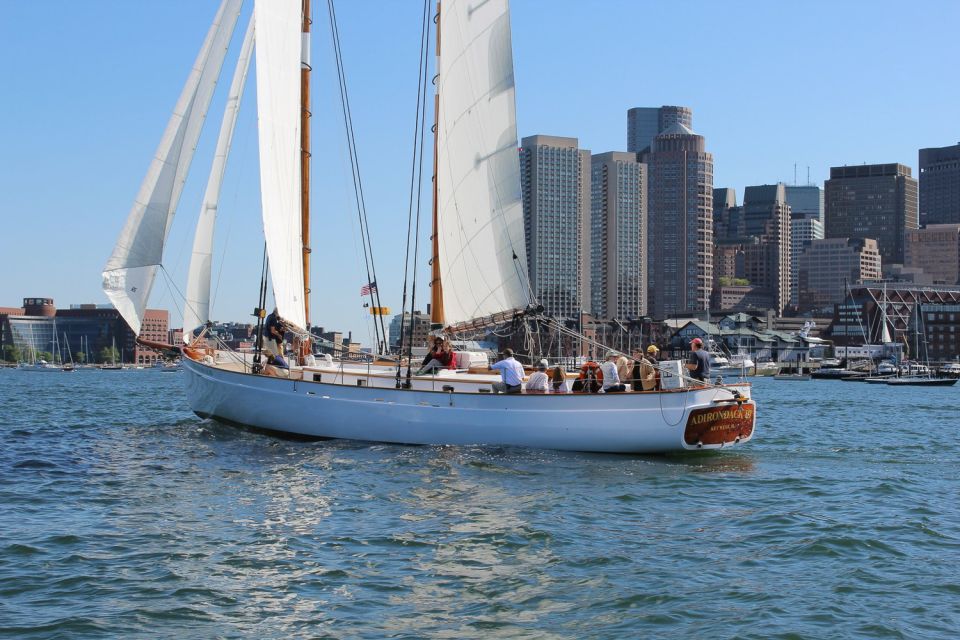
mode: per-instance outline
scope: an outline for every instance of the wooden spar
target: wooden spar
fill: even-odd
[[[310,162],[311,158],[310,147],[310,88],[309,39],[311,20],[310,0],[303,0],[302,52],[301,57],[301,204],[302,263],[303,267],[305,330],[310,328],[310,222]]]
[[[433,166],[432,189],[432,248],[431,307],[431,323],[443,325],[445,320],[443,304],[443,293],[440,270],[439,253],[438,208],[438,192],[437,188],[438,158],[439,95],[439,89],[435,96],[435,120],[433,130]],[[438,0],[436,12],[436,56],[439,63],[440,51],[440,4]]]

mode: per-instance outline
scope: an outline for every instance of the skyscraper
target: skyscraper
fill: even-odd
[[[774,309],[779,316],[790,301],[791,241],[790,208],[786,201],[786,192],[784,183],[773,185],[750,186],[745,189],[743,209],[743,230],[745,236],[758,239],[755,244],[745,246],[745,260],[746,278],[755,286],[768,291]]]
[[[918,228],[918,187],[909,167],[901,164],[878,164],[831,168],[831,178],[825,182],[826,200],[825,238],[871,238],[876,240],[884,264],[903,263],[905,234],[907,230]]]
[[[678,106],[663,106],[658,108],[641,107],[629,109],[627,113],[628,119],[628,130],[627,151],[634,153],[641,153],[652,148],[654,137],[676,124],[680,124],[692,130],[692,110],[686,107]]]
[[[824,192],[818,185],[787,185],[785,189],[786,193],[786,202],[790,206],[792,218],[815,218],[823,225],[825,207]]]
[[[807,310],[824,308],[843,300],[847,286],[881,279],[882,263],[876,240],[867,238],[829,238],[820,240],[814,240],[806,246],[799,260],[799,281],[801,309]]]
[[[705,139],[682,124],[676,123],[655,137],[651,152],[642,155],[649,168],[648,239],[648,293],[650,313],[657,318],[664,318],[671,314],[692,313],[708,309],[713,281],[712,273],[713,267],[713,156],[705,150]]]
[[[714,239],[716,243],[738,240],[742,237],[743,233],[741,226],[741,216],[742,210],[737,206],[736,195],[736,190],[732,188],[714,188],[713,193],[713,213]]]
[[[949,285],[960,284],[960,224],[931,224],[922,229],[908,231],[906,236],[905,259],[905,267],[919,268],[935,282]]]
[[[610,152],[594,155],[591,160],[591,265],[591,314],[600,319],[622,319],[639,318],[647,314],[646,262],[647,258],[647,166],[639,162],[635,154],[622,152]]]
[[[786,190],[786,199],[791,211],[791,264],[790,287],[790,304],[796,307],[799,303],[798,273],[799,265],[799,256],[803,252],[805,243],[815,239],[823,239],[825,211],[824,191],[816,185],[787,185]]]
[[[526,247],[530,281],[534,294],[548,313],[561,317],[574,318],[590,307],[589,231],[590,211],[590,151],[578,148],[577,138],[536,135],[523,138],[521,142],[520,159]]]
[[[949,147],[919,149],[919,222],[924,225],[933,224],[960,223],[960,143]]]
[[[799,306],[799,259],[805,248],[810,242],[824,238],[824,225],[817,217],[792,217],[790,222],[791,230],[790,244],[791,250],[790,297],[790,304],[795,307]]]

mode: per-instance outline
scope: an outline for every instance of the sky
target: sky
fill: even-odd
[[[639,106],[682,105],[693,108],[693,127],[713,154],[715,187],[735,187],[741,199],[744,186],[795,181],[822,185],[833,165],[900,162],[917,170],[917,149],[960,142],[960,43],[954,30],[960,22],[960,1],[933,0],[909,4],[884,0],[741,1],[565,0],[512,0],[512,21],[519,137],[541,134],[575,137],[594,153],[626,149],[626,109]],[[218,0],[50,0],[0,0],[0,219],[2,223],[0,306],[19,306],[23,297],[52,296],[58,306],[105,302],[100,276],[218,5]],[[338,0],[337,14],[381,298],[395,312],[400,311],[422,3],[412,0]],[[314,0],[312,322],[329,330],[354,331],[354,338],[370,345],[373,328],[358,292],[365,280],[325,3]],[[222,192],[215,248],[212,317],[224,321],[249,321],[257,297],[262,252],[253,76],[251,72]],[[179,209],[149,307],[171,310],[171,326],[179,326],[190,246],[232,69],[252,3],[247,0]],[[428,289],[421,285],[417,307],[425,309]]]

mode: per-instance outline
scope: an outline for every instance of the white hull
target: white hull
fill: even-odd
[[[245,426],[306,436],[408,444],[513,446],[596,452],[655,453],[728,447],[751,439],[756,412],[752,401],[738,406],[727,389],[702,388],[646,393],[601,394],[499,395],[466,391],[399,390],[390,386],[358,386],[354,383],[320,382],[262,376],[201,363],[184,357],[183,363],[190,407],[198,415]],[[750,385],[734,385],[739,393],[749,400]],[[443,387],[428,377],[416,382]],[[726,424],[731,420],[739,421],[735,428]],[[489,388],[489,381],[474,383]],[[306,371],[307,378],[314,376],[314,370]],[[694,433],[706,433],[700,441]],[[711,437],[721,441],[709,443]]]

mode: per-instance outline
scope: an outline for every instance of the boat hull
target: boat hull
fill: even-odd
[[[743,402],[730,402],[731,392],[708,387],[655,393],[520,395],[393,389],[278,378],[235,371],[184,358],[188,400],[193,411],[200,416],[259,429],[320,438],[336,438],[404,444],[516,446],[564,450],[621,453],[658,453],[727,447],[749,441],[754,434],[755,406],[749,399],[749,385],[730,385],[747,399]]]

